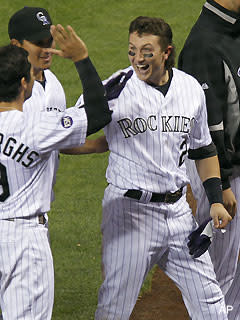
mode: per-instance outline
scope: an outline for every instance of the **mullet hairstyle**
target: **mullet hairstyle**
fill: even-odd
[[[138,35],[141,36],[145,34],[155,35],[159,37],[159,44],[164,52],[167,48],[169,44],[173,47],[169,56],[165,63],[165,66],[167,70],[171,69],[175,64],[175,48],[172,42],[173,34],[172,36],[172,31],[170,27],[164,20],[160,18],[143,16],[139,16],[130,23],[129,30],[129,34],[134,33],[132,32],[137,32]]]
[[[0,101],[9,102],[14,101],[18,96],[20,92],[21,84],[21,79],[24,77],[28,83],[31,78],[30,73],[31,65],[28,60],[28,52],[22,48],[10,44],[2,47],[0,47]]]

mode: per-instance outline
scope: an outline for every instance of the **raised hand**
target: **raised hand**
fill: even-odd
[[[57,24],[56,26],[52,25],[51,28],[51,33],[53,38],[59,47],[61,49],[59,50],[51,48],[48,49],[49,53],[51,53],[60,56],[64,58],[70,59],[74,62],[78,62],[76,61],[82,60],[88,57],[88,50],[85,44],[70,25],[66,27],[67,31],[61,24]]]

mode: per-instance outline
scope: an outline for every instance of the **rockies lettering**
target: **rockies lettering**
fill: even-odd
[[[160,116],[160,122],[157,115],[151,115],[145,119],[139,117],[133,120],[129,118],[124,118],[118,121],[117,121],[125,138],[129,138],[138,134],[146,132],[148,130],[152,131],[161,130],[161,132],[175,132],[188,133],[192,127],[194,123],[194,117],[190,118],[185,116]]]

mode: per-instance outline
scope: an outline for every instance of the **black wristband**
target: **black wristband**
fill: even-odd
[[[111,117],[112,111],[109,110],[108,102],[102,82],[98,74],[89,57],[74,63],[75,65],[82,83],[84,100],[84,106],[86,113],[88,121],[87,136],[96,132],[101,129],[111,121]]]
[[[221,182],[220,178],[215,177],[207,179],[203,182],[203,186],[205,190],[206,194],[210,204],[211,205],[214,203],[222,203],[223,205],[222,188]]]

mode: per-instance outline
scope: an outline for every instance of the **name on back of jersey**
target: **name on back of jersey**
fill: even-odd
[[[5,137],[3,133],[0,132],[0,153],[14,160],[22,165],[27,168],[28,167],[41,156],[39,154],[38,152],[33,150],[28,146],[22,142],[18,142],[15,138],[11,136]]]

